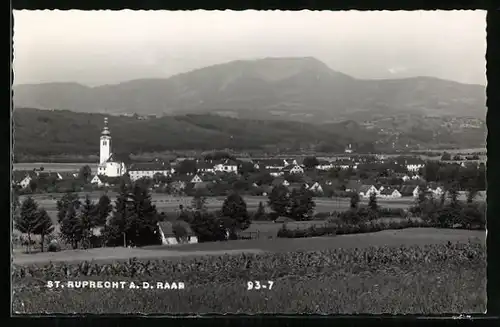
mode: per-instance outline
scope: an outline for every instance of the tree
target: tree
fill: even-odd
[[[131,212],[130,205],[131,207],[131,188],[130,184],[125,183],[121,183],[119,187],[119,191],[115,201],[114,209],[111,217],[109,220],[108,224],[105,225],[103,232],[104,237],[108,246],[126,246],[125,242],[124,237],[126,230],[126,222]]]
[[[132,199],[130,213],[126,219],[125,234],[130,245],[135,246],[140,246],[161,244],[161,238],[158,225],[159,220],[159,216],[155,205],[152,204],[151,195],[146,187],[137,183],[132,189]]]
[[[467,194],[467,203],[473,203],[474,200],[478,192],[478,190],[476,188],[472,187],[468,189]]]
[[[85,165],[81,167],[79,171],[78,178],[85,183],[87,183],[90,181],[92,173],[92,171],[89,165]]]
[[[58,221],[61,225],[62,220],[66,217],[67,213],[70,209],[70,208],[74,208],[75,210],[79,209],[81,204],[77,193],[68,192],[63,195],[61,199],[57,201],[56,205],[58,212]]]
[[[371,210],[376,211],[378,209],[377,198],[375,193],[371,193],[369,199],[369,203],[368,205]]]
[[[107,219],[110,213],[112,212],[113,208],[110,198],[105,194],[103,194],[99,199],[98,204],[97,202],[96,222],[96,226],[102,226],[106,225]]]
[[[453,207],[458,207],[459,205],[458,197],[459,195],[458,190],[456,185],[452,184],[448,189],[448,196],[450,200],[450,206]]]
[[[46,210],[42,208],[43,209],[39,209],[38,215],[38,222],[33,232],[35,234],[40,235],[40,238],[41,252],[44,252],[44,248],[45,238],[46,236],[51,234],[54,230],[54,227],[51,219]]]
[[[442,161],[450,161],[451,159],[451,155],[449,153],[445,152],[444,152],[441,158]]]
[[[186,242],[188,239],[188,234],[187,230],[183,225],[178,222],[174,222],[172,226],[172,231],[178,243],[186,243]]]
[[[268,196],[268,204],[271,209],[279,216],[287,216],[288,212],[289,200],[289,193],[286,187],[282,185],[278,185],[273,188]]]
[[[303,161],[303,164],[306,168],[310,169],[315,168],[318,164],[319,166],[319,161],[316,157],[312,156],[307,156],[309,157],[305,157]]]
[[[253,219],[257,221],[262,220],[263,220],[266,215],[265,208],[262,202],[259,202],[259,204],[257,210],[254,215]]]
[[[360,201],[360,198],[358,193],[355,193],[351,196],[350,201],[350,208],[353,209],[357,209]]]
[[[87,194],[84,202],[81,207],[81,210],[79,216],[81,226],[82,230],[82,240],[89,240],[92,235],[93,235],[92,230],[97,224],[98,217],[97,208],[95,204],[91,200]]]
[[[242,197],[237,193],[233,192],[224,200],[221,211],[225,221],[224,225],[229,232],[230,239],[236,239],[237,237],[236,232],[239,230],[243,230],[247,229],[250,225],[250,218],[247,209],[246,203]]]
[[[192,160],[186,159],[181,161],[176,169],[176,173],[181,174],[179,175],[194,174],[197,172],[197,165],[195,160]]]
[[[38,209],[38,204],[32,197],[28,197],[22,202],[21,207],[20,214],[14,217],[14,227],[22,233],[27,234],[28,241],[27,248],[27,252],[30,253],[30,246],[32,242],[31,235],[35,234],[37,227],[39,224],[40,213]]]
[[[82,225],[81,220],[78,216],[75,207],[70,206],[67,212],[66,211],[66,216],[62,219],[60,223],[60,227],[61,235],[65,242],[71,245],[73,249],[77,249],[80,242],[84,236],[84,229]]]
[[[313,211],[315,206],[315,202],[313,200],[313,196],[312,192],[306,189],[304,185],[299,189],[294,189],[291,193],[290,198],[289,213],[289,217],[290,217],[296,220],[309,220],[312,216]]]
[[[196,235],[200,243],[204,242],[221,241],[226,241],[226,229],[224,224],[224,220],[216,217],[213,213],[197,211],[193,213],[193,217],[190,223],[191,228]]]
[[[191,202],[192,208],[197,211],[206,211],[207,209],[206,204],[207,200],[205,196],[204,195],[204,191],[203,191],[199,189],[196,190]]]

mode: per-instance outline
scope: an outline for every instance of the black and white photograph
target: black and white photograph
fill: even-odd
[[[486,10],[437,11],[145,11],[13,10],[12,154],[11,195],[12,314],[385,314],[480,314],[486,311],[486,34]]]

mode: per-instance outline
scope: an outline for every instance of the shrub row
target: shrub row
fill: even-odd
[[[285,224],[278,232],[277,236],[283,238],[297,238],[314,237],[336,235],[340,235],[376,232],[389,229],[399,229],[421,227],[433,227],[427,222],[425,222],[418,219],[410,219],[406,220],[396,221],[385,223],[387,222],[376,222],[374,221],[354,223],[344,222],[331,222],[324,226],[319,227],[313,226],[306,229],[288,229]]]

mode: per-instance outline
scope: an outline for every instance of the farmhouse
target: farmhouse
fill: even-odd
[[[399,198],[402,196],[400,192],[396,189],[388,187],[381,191],[379,196],[383,198]]]
[[[164,245],[172,245],[188,243],[190,244],[199,242],[198,241],[197,237],[194,233],[187,222],[180,220],[173,222],[168,221],[158,222],[158,224],[163,246]],[[181,230],[181,235],[176,236],[174,232],[177,228],[180,232]]]
[[[319,170],[329,170],[333,168],[334,167],[332,163],[330,161],[324,160],[319,160],[318,159],[319,163],[315,168]]]
[[[238,171],[238,164],[236,161],[229,159],[228,159],[223,162],[215,165],[214,167],[214,171],[219,172],[233,173],[237,173]]]
[[[424,167],[424,161],[418,158],[410,158],[405,161],[406,166],[407,170],[411,172],[415,172]]]
[[[303,174],[304,172],[304,170],[300,165],[292,164],[283,168],[282,171],[283,173],[296,174]]]
[[[103,175],[97,175],[97,174],[92,178],[91,183],[92,184],[94,184],[98,186],[99,187],[108,186],[117,185],[120,183],[121,179],[121,177],[111,177]]]
[[[324,192],[324,188],[322,186],[319,182],[315,182],[312,186],[309,187],[309,190],[314,192],[315,193],[322,193]]]
[[[374,185],[362,185],[359,190],[359,195],[362,197],[370,197],[372,193],[373,194],[378,195],[378,191],[375,187]]]
[[[31,171],[13,171],[12,176],[12,181],[13,185],[19,186],[23,189],[29,186],[30,183],[33,179],[32,175],[36,175]]]
[[[201,162],[197,162],[196,167],[197,165],[197,172],[202,173],[214,173],[215,171],[214,166],[215,166],[213,162],[211,161],[199,161]]]

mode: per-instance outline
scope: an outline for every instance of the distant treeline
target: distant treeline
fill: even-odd
[[[373,152],[374,133],[360,128],[352,128],[342,124],[314,125],[297,122],[247,120],[209,115],[186,115],[184,116],[172,116],[140,120],[134,117],[114,116],[109,119],[109,125],[113,139],[113,152],[124,154],[174,150],[196,149],[201,151],[228,148],[238,151],[251,149],[281,151],[298,151],[302,149],[318,148],[317,151],[342,152],[347,144],[352,144],[361,150]],[[15,138],[15,154],[20,157],[27,155],[38,156],[52,156],[65,154],[94,155],[99,151],[99,139],[105,115],[101,114],[79,113],[62,110],[43,110],[21,108],[14,110]]]

